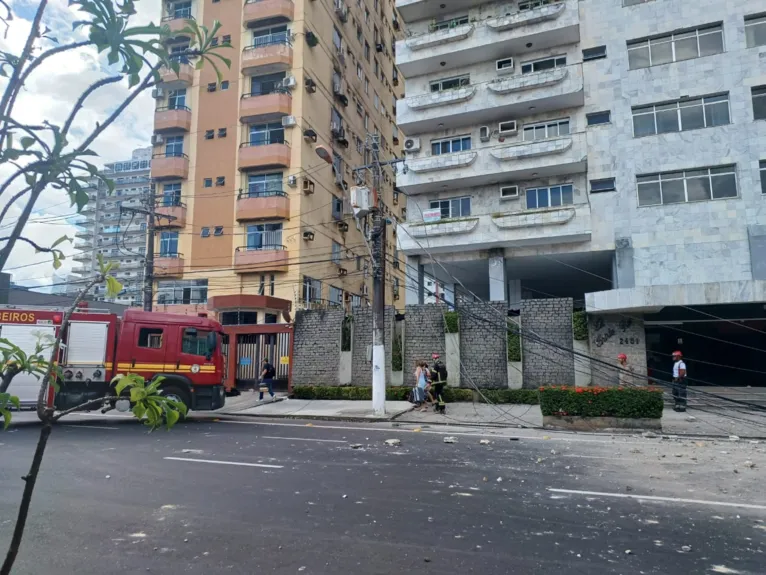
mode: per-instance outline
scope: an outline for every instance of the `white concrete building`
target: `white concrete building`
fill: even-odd
[[[146,246],[146,221],[144,216],[121,211],[120,206],[139,207],[149,197],[150,183],[150,168],[152,148],[141,148],[133,151],[131,159],[104,165],[104,173],[114,180],[115,191],[109,194],[105,185],[94,182],[88,190],[90,201],[82,212],[83,220],[77,224],[79,229],[76,235],[75,247],[79,250],[73,258],[82,264],[73,270],[73,274],[86,278],[94,274],[97,267],[97,254],[101,253],[106,260],[118,263],[120,268],[113,274],[124,286],[123,292],[115,298],[105,298],[103,286],[96,286],[93,295],[95,299],[128,305],[140,305],[142,301],[144,258]]]
[[[603,319],[604,330],[627,316],[647,323],[636,353],[653,352],[683,346],[687,355],[735,354],[740,365],[761,365],[742,345],[766,349],[766,67],[766,0],[525,0],[509,2],[397,0],[396,5],[408,29],[408,38],[397,43],[397,65],[406,79],[406,97],[397,103],[397,119],[407,156],[406,169],[396,183],[408,196],[408,219],[398,235],[400,247],[408,257],[407,303],[424,302],[423,277],[432,273],[440,282],[456,282],[483,299],[507,301],[511,310],[524,298],[569,297]],[[714,338],[738,343],[738,347],[715,348]],[[437,256],[449,273],[429,262],[428,252]],[[732,374],[711,374],[716,383]],[[738,372],[737,381],[751,381]]]

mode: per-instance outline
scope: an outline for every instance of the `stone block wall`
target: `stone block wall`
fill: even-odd
[[[426,360],[430,365],[432,353],[438,353],[444,357],[446,353],[445,333],[443,316],[443,312],[447,310],[446,306],[430,304],[422,305],[409,305],[405,307],[405,315],[403,361],[403,385],[408,386],[414,385],[415,360]]]
[[[523,387],[527,389],[535,389],[545,385],[575,385],[574,357],[571,351],[573,344],[573,327],[572,322],[573,302],[572,298],[551,298],[543,299],[524,300],[521,305],[522,343],[522,355]],[[561,349],[527,336],[527,334],[533,334],[562,348]]]
[[[339,368],[342,324],[345,314],[344,310],[300,310],[296,313],[294,334],[293,367],[293,385],[339,385]]]
[[[458,308],[461,364],[461,387],[468,388],[475,386],[485,388],[507,388],[507,329],[505,328],[507,315],[507,304],[503,301],[496,302],[481,302],[461,304]]]
[[[619,374],[617,368],[617,354],[625,353],[636,377],[628,380],[632,384],[643,385],[647,383],[645,376],[647,363],[646,342],[643,318],[637,316],[589,314],[588,324],[591,355],[595,358],[591,363],[592,377],[593,384],[597,386],[611,386],[619,384]]]
[[[372,380],[371,361],[368,360],[367,351],[368,346],[372,346],[372,319],[373,313],[372,308],[366,308],[358,307],[353,310],[352,345],[352,384],[358,386],[372,386]],[[395,309],[389,305],[385,310],[386,385],[390,384],[392,368],[391,364],[392,354],[392,331],[395,320]]]

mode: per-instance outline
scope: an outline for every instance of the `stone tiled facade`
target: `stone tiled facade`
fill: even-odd
[[[368,358],[368,347],[372,347],[372,308],[358,307],[353,310],[352,347],[352,381],[354,385],[367,386],[372,384],[371,362]],[[389,384],[392,368],[391,364],[392,354],[392,328],[394,324],[395,311],[394,307],[386,307],[385,312],[385,348],[387,385]]]
[[[574,354],[563,350],[572,348],[573,341],[572,322],[573,300],[568,298],[525,300],[521,306],[521,323],[525,332],[535,335],[527,337],[522,333],[522,356],[523,388],[534,389],[548,385],[575,385]],[[551,342],[558,347],[554,347],[540,340]]]
[[[299,310],[296,314],[294,331],[293,368],[293,385],[338,385],[340,351],[341,347],[341,334],[342,324],[345,314],[344,310]]]
[[[405,310],[404,343],[403,358],[403,384],[410,386],[415,384],[414,378],[415,364],[417,360],[426,360],[430,365],[432,353],[438,353],[443,357],[446,352],[445,334],[443,314],[447,307],[435,305],[406,305]]]
[[[507,388],[507,331],[505,327],[507,308],[504,302],[479,302],[461,305],[458,309],[460,330],[461,380],[461,387]]]

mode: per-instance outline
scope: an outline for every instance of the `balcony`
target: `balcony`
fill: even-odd
[[[167,107],[159,107],[155,110],[154,121],[154,132],[169,132],[176,131],[189,132],[191,125],[191,110],[185,106],[176,106],[171,108]]]
[[[167,277],[180,276],[183,274],[184,264],[183,254],[178,253],[170,254],[166,254],[160,253],[154,260],[154,275],[157,277]]]
[[[244,142],[240,145],[239,154],[239,170],[262,169],[280,167],[286,168],[290,166],[290,161],[291,155],[289,146],[286,142],[280,143],[256,143]]]
[[[294,2],[291,0],[246,0],[244,7],[244,20],[245,26],[250,27],[269,25],[282,23],[293,20],[294,16]]]
[[[288,271],[288,252],[286,247],[281,245],[265,245],[259,248],[240,247],[236,249],[234,261],[234,266],[236,273],[251,273],[267,271],[284,272]]]
[[[494,129],[497,122],[528,115],[531,107],[535,109],[534,113],[539,114],[584,105],[584,89],[582,67],[581,63],[523,75],[500,76],[492,81],[441,92],[420,94],[397,101],[397,123],[400,129],[408,135],[438,131],[440,123],[454,127],[488,125]]]
[[[170,35],[167,39],[171,39],[179,37],[191,37],[192,33],[180,33],[188,24],[188,20],[196,20],[191,14],[179,14],[167,16],[162,18],[161,23],[162,26],[167,26],[170,31]]]
[[[187,62],[178,62],[178,71],[164,67],[160,68],[159,72],[160,76],[160,80],[159,85],[164,88],[171,90],[179,89],[188,87],[192,85],[194,76],[194,68]]]
[[[252,192],[252,193],[246,191],[239,194],[236,206],[236,217],[237,221],[257,220],[266,219],[288,219],[290,216],[290,200],[287,194],[281,190],[277,191]]]
[[[241,60],[241,67],[243,75],[262,75],[287,71],[292,67],[293,57],[293,51],[290,40],[283,32],[272,36],[258,38],[255,45],[244,48]]]
[[[404,224],[404,233],[398,234],[401,249],[409,254],[424,253],[424,246],[434,253],[469,251],[498,248],[516,248],[589,241],[591,237],[591,206],[586,203],[535,210],[519,210],[515,208],[508,212],[488,214],[439,222],[429,222],[409,221]]]
[[[514,13],[460,25],[444,30],[430,31],[425,22],[418,22],[410,28],[412,36],[396,43],[396,62],[401,72],[407,77],[417,76],[514,56],[518,60],[523,60],[525,54],[578,42],[580,38],[578,0],[565,0],[560,2]],[[438,11],[439,2],[431,2],[431,9]],[[456,12],[459,8],[452,3],[449,10]]]
[[[290,115],[292,108],[292,98],[288,90],[279,90],[268,93],[255,93],[245,94],[241,97],[240,104],[240,120],[247,123],[264,122],[268,122],[278,120],[283,116]]]
[[[91,262],[93,258],[92,250],[87,252],[80,252],[75,254],[72,258],[74,261],[85,262]]]
[[[186,224],[187,209],[186,205],[180,202],[166,202],[161,198],[155,206],[155,213],[157,217],[157,226],[161,228],[184,228]]]
[[[586,133],[582,132],[555,139],[511,143],[501,146],[494,140],[472,150],[451,154],[411,158],[407,161],[408,173],[397,176],[397,185],[409,194],[416,194],[494,184],[498,182],[506,182],[558,176],[585,172],[587,164]]]
[[[171,153],[173,154],[154,154],[152,157],[152,177],[156,180],[184,180],[189,177],[189,157],[185,154]]]

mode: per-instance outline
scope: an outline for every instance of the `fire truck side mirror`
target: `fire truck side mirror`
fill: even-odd
[[[217,343],[217,333],[210,331],[207,336],[207,344],[208,352],[206,358],[208,361],[211,360],[214,353],[216,349]]]

